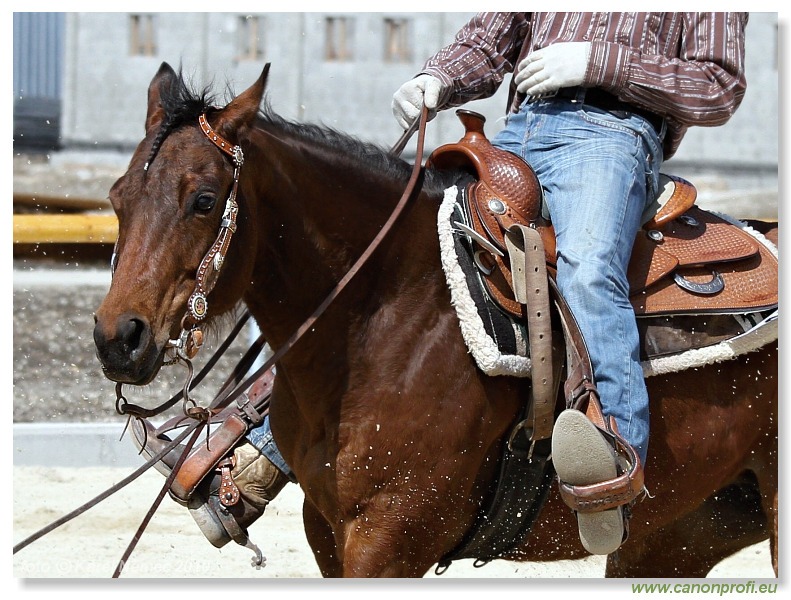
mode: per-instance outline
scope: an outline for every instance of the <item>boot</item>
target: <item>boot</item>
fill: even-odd
[[[247,528],[264,513],[266,506],[283,488],[290,479],[245,439],[212,470],[208,473],[189,498],[187,505],[190,513],[202,532],[215,547],[222,547],[232,540],[246,547],[250,546]],[[150,422],[137,418],[131,423],[132,438],[140,453],[148,460],[160,452],[172,440],[163,434],[157,434]],[[184,449],[180,446],[170,451],[153,466],[162,474],[168,477]]]
[[[614,419],[610,422],[609,431],[597,427],[585,413],[575,409],[567,409],[557,417],[552,437],[552,460],[559,480],[561,496],[564,501],[576,514],[580,539],[586,550],[592,554],[605,555],[615,552],[627,538],[629,509],[634,501],[643,491],[643,473],[639,458],[636,453],[618,434]]]

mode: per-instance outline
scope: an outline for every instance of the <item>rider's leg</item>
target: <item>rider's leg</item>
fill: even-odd
[[[655,189],[662,157],[661,138],[647,121],[635,115],[615,115],[575,102],[548,100],[525,105],[518,115],[509,117],[507,128],[495,138],[494,143],[525,158],[534,168],[544,189],[546,201],[557,236],[558,284],[564,297],[575,315],[588,347],[604,414],[615,417],[621,435],[632,445],[644,463],[648,440],[648,400],[639,359],[637,327],[629,299],[626,272],[634,240],[645,205]],[[588,469],[583,478],[609,478],[614,466],[603,469]],[[620,541],[615,533],[595,552],[606,553],[615,549]],[[583,424],[578,419],[571,423],[562,414],[556,428],[574,430]],[[596,461],[590,456],[577,455],[571,462]],[[577,486],[597,481],[569,481]],[[558,447],[573,448],[574,440]],[[557,468],[561,457],[553,451]]]
[[[638,336],[635,318],[629,299],[626,272],[634,240],[645,205],[656,189],[662,157],[661,139],[646,120],[638,116],[618,116],[577,103],[550,100],[526,104],[518,115],[510,115],[506,129],[495,137],[493,144],[521,155],[535,169],[542,186],[557,238],[558,284],[578,321],[588,347],[604,412],[616,418],[620,432],[645,461],[648,439],[648,402],[639,359]]]
[[[247,440],[265,457],[283,473],[288,477],[293,479],[293,473],[282,456],[273,438],[268,414],[259,426],[250,430],[246,436]]]

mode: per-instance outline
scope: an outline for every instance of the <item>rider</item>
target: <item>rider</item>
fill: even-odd
[[[618,430],[645,464],[649,429],[648,397],[640,363],[637,326],[630,299],[626,270],[643,211],[656,193],[661,162],[674,154],[689,125],[715,126],[725,123],[739,106],[745,91],[744,42],[747,13],[479,13],[459,30],[454,41],[429,58],[422,71],[395,91],[392,104],[394,115],[404,129],[417,118],[423,102],[431,113],[494,94],[507,73],[512,72],[510,109],[504,128],[492,140],[493,145],[523,157],[536,171],[557,238],[557,282],[586,339],[604,414],[615,418]],[[558,416],[552,438],[552,459],[560,481],[573,485],[594,484],[615,478],[618,468],[610,445],[581,411],[567,410]],[[619,548],[624,534],[620,507],[602,512],[577,515],[581,542],[593,554],[608,554]]]
[[[725,124],[740,104],[746,86],[744,74],[744,31],[747,13],[478,13],[459,31],[453,41],[427,61],[422,71],[393,94],[393,113],[405,130],[417,117],[424,102],[434,116],[435,112],[494,94],[508,72],[512,72],[510,109],[505,127],[491,143],[526,159],[537,173],[557,237],[557,282],[580,325],[587,344],[604,413],[615,418],[618,430],[645,464],[648,440],[648,399],[639,359],[637,326],[629,298],[626,268],[644,208],[656,191],[662,161],[675,153],[688,126]],[[598,430],[580,411],[570,410],[558,415],[552,441],[553,462],[560,480],[576,486],[611,480],[617,472],[615,455]],[[266,420],[236,451],[235,480],[252,509],[240,521],[244,528],[261,515],[266,505],[293,476],[277,450]],[[607,554],[616,550],[624,539],[621,507],[598,513],[577,515],[582,543],[593,554]],[[229,540],[204,503],[205,520],[192,511],[202,530],[217,546]],[[138,434],[151,455],[165,442]]]

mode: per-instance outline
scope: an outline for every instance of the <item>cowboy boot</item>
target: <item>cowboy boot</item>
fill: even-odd
[[[207,539],[216,547],[222,547],[232,539],[243,546],[248,545],[247,528],[263,514],[268,503],[273,500],[289,481],[288,477],[250,443],[246,441],[234,449],[233,454],[218,465],[218,469],[212,477],[207,477],[196,490],[188,504],[190,513]],[[234,486],[238,489],[238,493],[228,490]]]
[[[209,471],[187,500],[187,507],[202,532],[215,547],[222,547],[232,539],[243,546],[248,546],[247,528],[263,514],[268,503],[275,498],[290,479],[247,441],[243,441],[213,469]],[[157,434],[150,422],[141,419],[132,421],[131,429],[133,441],[143,455],[150,460],[172,441],[165,434]],[[162,475],[169,476],[183,451],[183,446],[178,446],[164,455],[154,466]],[[182,499],[174,497],[177,502],[183,504]]]
[[[584,413],[575,409],[567,409],[557,417],[552,437],[552,459],[558,479],[562,499],[576,514],[580,539],[586,550],[592,554],[605,555],[615,552],[628,537],[628,508],[643,491],[643,472],[639,457],[618,433],[613,418],[606,429],[598,426]]]

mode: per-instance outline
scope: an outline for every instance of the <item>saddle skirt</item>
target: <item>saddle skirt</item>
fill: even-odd
[[[662,176],[662,189],[636,238],[628,273],[631,300],[641,333],[643,366],[646,376],[732,358],[735,352],[749,351],[777,338],[778,264],[776,248],[764,237],[730,217],[709,212],[695,206],[696,194],[694,186],[680,177]],[[454,268],[446,262],[453,261],[468,281],[465,301],[470,314],[473,305],[487,327],[490,344],[479,363],[486,372],[527,375],[529,362],[524,334],[524,306],[516,298],[506,235],[516,225],[526,225],[540,232],[550,273],[557,263],[552,223],[542,216],[541,188],[533,171],[521,158],[493,147],[483,135],[483,117],[468,111],[457,111],[467,131],[459,143],[438,147],[427,163],[436,168],[456,168],[467,174],[445,198],[438,223],[446,275]],[[458,272],[454,280],[449,276],[450,290],[461,285]],[[507,339],[505,351],[493,349]],[[481,340],[480,326],[473,338]]]

